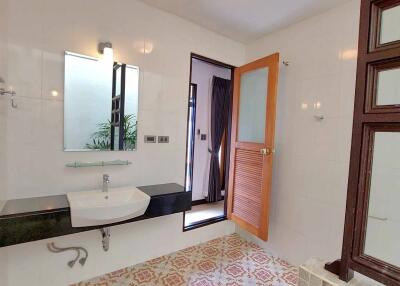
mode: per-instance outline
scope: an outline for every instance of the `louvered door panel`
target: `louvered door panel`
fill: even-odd
[[[261,199],[262,187],[260,179],[262,177],[263,157],[260,153],[252,150],[245,150],[237,149],[235,156],[235,162],[234,191],[233,208],[232,213],[237,217],[248,222],[255,227],[259,227],[260,222],[261,204],[260,205]]]

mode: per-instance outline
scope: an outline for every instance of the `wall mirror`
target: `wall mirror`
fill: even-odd
[[[136,149],[137,141],[138,86],[139,82],[139,67],[114,62],[112,57],[96,58],[69,52],[65,52],[64,123],[64,151],[127,151]]]

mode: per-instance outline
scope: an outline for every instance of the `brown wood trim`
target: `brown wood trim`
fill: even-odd
[[[377,271],[384,269],[389,277],[400,281],[400,268],[385,262],[377,258],[372,257],[364,253],[365,246],[368,217],[369,201],[371,181],[371,174],[373,158],[374,144],[375,132],[400,132],[400,123],[394,124],[382,123],[368,124],[364,126],[364,131],[362,149],[362,156],[360,171],[360,176],[358,194],[360,203],[358,207],[357,207],[353,256],[352,260],[369,269],[373,269]]]
[[[209,58],[199,54],[191,52],[191,59],[197,59],[202,61],[205,62],[218,66],[229,69],[235,69],[235,66],[229,64],[216,60]]]
[[[371,1],[370,8],[371,12],[370,29],[370,35],[369,52],[384,51],[390,49],[396,48],[400,48],[400,39],[392,42],[381,44],[379,42],[381,31],[381,19],[382,13],[386,10],[394,7],[400,5],[400,0],[379,0],[375,1]]]
[[[373,257],[364,254],[365,230],[369,198],[370,177],[368,171],[371,166],[371,154],[373,146],[374,131],[400,130],[400,110],[394,106],[384,107],[383,112],[381,107],[373,108],[374,96],[373,92],[376,88],[376,69],[370,67],[382,66],[387,67],[395,64],[400,54],[400,46],[395,42],[381,47],[377,45],[377,41],[380,19],[378,8],[387,7],[400,4],[400,0],[362,0],[361,2],[357,73],[353,123],[353,128],[351,152],[344,231],[342,254],[340,265],[340,278],[345,281],[349,281],[353,276],[353,270],[358,272],[387,285],[400,285],[400,267],[385,262]]]
[[[380,267],[378,268],[373,268],[367,267],[356,261],[350,261],[349,265],[350,269],[362,274],[388,286],[399,286],[399,284],[398,280],[392,278],[386,274],[385,273]]]
[[[352,253],[355,218],[354,212],[356,208],[357,198],[355,191],[358,185],[358,172],[359,168],[361,139],[362,131],[362,122],[360,122],[359,116],[363,114],[364,106],[365,81],[366,69],[364,55],[368,54],[368,48],[370,12],[370,0],[361,0],[360,16],[360,24],[358,50],[358,58],[356,82],[356,91],[354,107],[353,130],[351,148],[349,172],[345,219],[340,270],[340,274],[339,276],[341,280],[348,281],[353,278],[353,272],[350,266],[352,257]]]
[[[366,104],[365,108],[367,113],[389,113],[400,112],[400,103],[392,105],[376,105],[377,99],[378,77],[380,72],[395,69],[400,69],[400,56],[395,58],[386,59],[382,61],[372,63],[368,65],[367,78],[368,78],[367,83]]]
[[[231,214],[231,219],[237,222],[240,226],[240,227],[254,235],[257,236],[259,235],[259,229],[256,227],[250,224],[234,214]]]
[[[245,142],[235,142],[235,147],[238,148],[245,148],[249,150],[258,151],[263,148],[265,147],[265,143],[261,143]]]
[[[359,256],[358,256],[353,259],[353,263],[356,263],[363,266],[360,273],[373,271],[385,273],[386,278],[388,278],[387,282],[388,281],[398,281],[396,282],[398,283],[394,285],[399,285],[398,282],[400,278],[400,275],[397,267],[394,267],[394,266],[383,261],[368,255],[363,254]],[[382,269],[386,269],[383,272]]]
[[[229,189],[227,197],[227,215],[228,219],[232,219],[233,205],[233,192],[232,188],[234,184],[235,160],[235,152],[237,133],[238,118],[239,108],[239,91],[238,87],[233,89],[232,111],[231,146],[230,155],[229,178],[229,184],[228,182]],[[238,67],[234,71],[234,87],[240,86],[240,73]]]
[[[361,122],[366,123],[379,123],[383,122],[392,123],[400,122],[400,113],[373,113],[369,114],[363,114],[358,117]]]
[[[230,164],[231,147],[232,143],[231,138],[232,129],[233,123],[232,125],[233,113],[233,100],[234,96],[233,94],[234,90],[233,89],[233,85],[235,77],[235,68],[231,68],[231,84],[232,82],[231,91],[231,98],[230,102],[228,124],[227,135],[226,140],[227,140],[226,144],[227,146],[226,150],[225,163],[226,164],[225,169],[226,169],[224,183],[224,191],[225,189],[224,198],[225,198],[224,205],[224,212],[227,217],[228,217],[228,198],[229,192]]]
[[[279,54],[277,53],[269,57],[271,63],[269,63],[268,95],[267,110],[267,114],[268,118],[265,131],[267,149],[274,150],[275,138],[275,131],[276,111],[278,87],[279,63]],[[259,237],[264,240],[268,240],[269,228],[270,199],[270,195],[272,186],[272,178],[273,154],[265,156],[264,168],[263,169],[264,182],[265,186],[262,193],[262,200],[264,204],[261,215],[262,221],[259,232]]]
[[[339,275],[340,273],[341,260],[339,259],[336,260],[332,262],[328,263],[325,264],[324,269],[325,269],[336,275]]]

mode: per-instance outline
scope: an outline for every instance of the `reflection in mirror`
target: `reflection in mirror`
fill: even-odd
[[[376,101],[376,105],[395,105],[400,104],[400,66],[392,69],[379,71],[377,80]]]
[[[375,132],[375,137],[372,161],[369,205],[366,235],[364,253],[368,255],[397,266],[400,266],[400,209],[398,206],[400,199],[400,132]]]
[[[137,120],[139,71],[138,67],[126,65],[103,59],[99,59],[73,53],[65,52],[65,59],[64,138],[64,151],[97,151],[120,150],[135,150],[137,141]]]
[[[384,44],[400,40],[400,5],[394,7],[386,9],[382,11],[381,20],[380,43],[380,44]]]

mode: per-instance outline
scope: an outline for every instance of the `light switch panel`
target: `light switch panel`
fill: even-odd
[[[147,143],[156,143],[156,141],[157,137],[153,135],[145,135],[144,138],[144,142]]]

